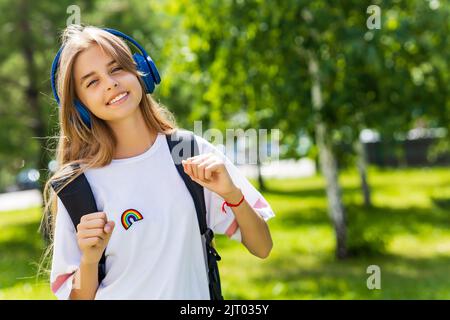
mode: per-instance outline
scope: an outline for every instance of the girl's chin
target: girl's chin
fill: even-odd
[[[109,107],[107,111],[103,113],[106,119],[109,119],[106,121],[112,121],[116,122],[131,117],[135,117],[135,113],[139,110],[140,110],[139,105],[139,103],[133,101],[129,101],[126,103],[121,105],[120,107],[118,106],[114,108]]]

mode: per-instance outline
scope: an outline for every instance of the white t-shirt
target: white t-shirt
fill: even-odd
[[[86,170],[85,175],[92,189],[98,210],[106,212],[108,219],[115,221],[115,228],[106,249],[106,276],[99,286],[95,299],[210,299],[209,295],[204,240],[201,236],[193,200],[175,166],[168,147],[165,134],[159,133],[153,145],[145,152],[135,157],[114,160],[105,167]],[[50,279],[52,290],[58,299],[68,299],[73,285],[73,277],[80,264],[81,254],[76,237],[76,230],[62,202],[58,197],[58,208],[55,228],[54,249]],[[201,137],[195,136],[199,146],[200,154],[214,152],[223,157],[228,171],[233,181],[242,191],[247,201],[266,221],[274,216],[271,207],[234,164],[213,145]],[[232,210],[225,205],[226,213],[221,212],[223,199],[218,195],[204,187],[205,200],[207,211],[207,225],[217,234],[224,234],[233,240],[241,241],[241,235]]]

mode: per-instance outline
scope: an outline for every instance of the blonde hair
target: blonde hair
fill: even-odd
[[[115,136],[105,121],[90,113],[91,123],[91,129],[84,123],[73,103],[76,98],[73,75],[74,62],[79,54],[92,45],[99,45],[101,49],[113,58],[123,69],[136,75],[141,85],[142,91],[142,99],[139,106],[145,122],[150,131],[168,134],[173,132],[176,128],[176,123],[172,114],[163,106],[159,104],[149,95],[145,94],[145,86],[138,72],[130,49],[122,39],[98,27],[88,26],[71,25],[62,32],[62,50],[56,76],[56,86],[58,95],[60,99],[59,118],[59,131],[56,152],[57,171],[51,176],[45,184],[43,193],[44,203],[44,213],[40,228],[48,234],[49,245],[42,260],[49,256],[53,246],[53,238],[57,209],[57,193],[77,177],[90,168],[96,168],[108,165],[112,160],[116,144]],[[55,182],[59,184],[57,190],[53,190],[52,185]]]

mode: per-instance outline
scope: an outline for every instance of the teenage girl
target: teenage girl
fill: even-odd
[[[53,252],[50,278],[52,291],[60,299],[209,299],[207,270],[195,208],[192,198],[176,169],[164,136],[178,129],[170,113],[147,94],[149,85],[139,70],[131,52],[124,39],[106,30],[91,26],[72,26],[64,31],[62,49],[57,63],[56,88],[60,109],[59,117],[60,133],[56,154],[59,169],[46,183],[44,195],[46,207],[53,215]],[[270,206],[233,163],[214,146],[195,134],[200,154],[183,161],[183,168],[190,178],[203,186],[207,213],[207,225],[215,232],[241,242],[255,256],[266,259],[272,248],[272,239],[266,221],[275,215]],[[81,221],[75,228],[63,203],[51,186],[51,182],[67,177],[73,179],[81,173],[85,175],[91,187],[99,212],[93,212],[82,217]],[[98,262],[106,248],[106,276],[100,284],[98,277]],[[132,225],[122,219],[125,214],[133,214]]]

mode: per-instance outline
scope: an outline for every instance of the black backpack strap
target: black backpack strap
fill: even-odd
[[[81,174],[61,190],[58,194],[58,196],[61,200],[70,216],[71,219],[76,230],[82,216],[91,213],[98,212],[95,200],[90,186],[84,174]],[[99,262],[99,282],[100,284],[106,274],[105,269],[105,262],[106,260],[105,253],[104,251]],[[64,184],[66,180],[51,182],[52,187],[55,191],[59,189],[59,186]]]
[[[221,258],[213,246],[212,241],[214,237],[213,231],[207,227],[206,218],[206,208],[204,196],[204,191],[202,186],[191,179],[184,171],[181,161],[188,158],[199,154],[198,144],[193,133],[189,131],[177,130],[170,134],[166,134],[166,138],[172,158],[177,170],[184,182],[194,201],[201,235],[205,236],[205,241],[207,257],[209,288],[211,300],[224,300],[221,293],[220,276],[217,261],[221,261]]]

